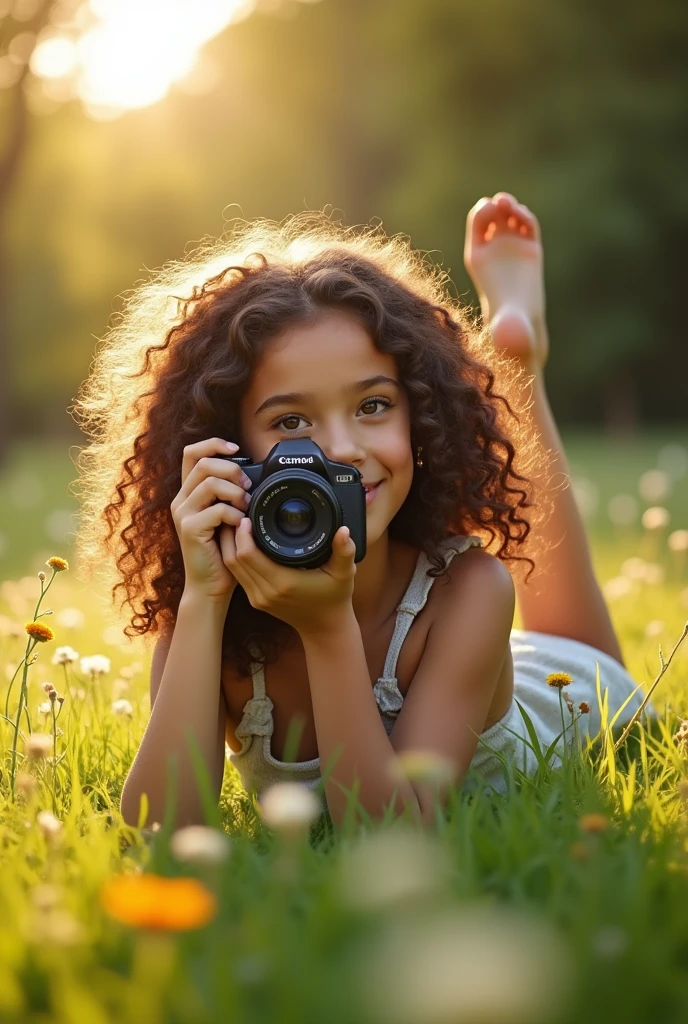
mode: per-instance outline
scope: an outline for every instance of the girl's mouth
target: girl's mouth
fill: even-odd
[[[365,497],[366,506],[370,505],[373,500],[378,492],[381,485],[382,481],[381,481],[374,485],[364,485],[366,494]]]

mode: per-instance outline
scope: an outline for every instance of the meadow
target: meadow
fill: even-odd
[[[119,793],[149,715],[148,676],[151,647],[126,639],[106,594],[80,584],[69,569],[77,503],[68,486],[76,475],[65,443],[24,442],[0,475],[0,864],[0,1022],[203,1024],[230,1020],[258,1024],[547,1024],[686,1021],[685,979],[688,962],[688,726],[688,637],[680,644],[688,616],[688,429],[647,431],[638,441],[620,443],[592,434],[565,434],[575,490],[589,531],[595,565],[619,633],[629,671],[646,691],[660,675],[652,700],[661,717],[652,729],[640,720],[619,746],[606,727],[596,743],[569,751],[559,768],[544,763],[531,781],[510,775],[508,797],[456,791],[434,828],[422,829],[407,819],[333,829],[321,806],[290,791],[275,792],[259,803],[246,795],[228,763],[219,808],[207,805],[207,828],[174,831],[167,820],[144,830],[127,827],[119,814]]]

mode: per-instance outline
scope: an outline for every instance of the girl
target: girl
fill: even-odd
[[[177,825],[203,821],[188,740],[194,738],[219,799],[226,745],[246,787],[259,792],[274,781],[293,778],[323,789],[332,821],[341,823],[351,789],[375,821],[391,803],[429,823],[448,792],[399,773],[402,752],[430,752],[452,765],[454,785],[472,768],[502,793],[505,779],[496,751],[528,773],[537,766],[516,700],[525,706],[545,747],[562,730],[559,693],[546,679],[552,673],[570,672],[570,699],[590,705],[579,725],[593,737],[600,729],[595,667],[609,695],[610,718],[625,704],[617,725],[627,722],[643,699],[628,672],[593,570],[582,523],[567,482],[568,466],[546,396],[544,372],[548,351],[540,235],[535,215],[506,192],[478,201],[468,217],[464,260],[479,292],[486,331],[481,334],[448,294],[446,275],[423,261],[401,238],[387,239],[380,230],[344,231],[323,215],[301,214],[279,226],[263,221],[238,228],[229,241],[203,246],[194,258],[168,267],[134,293],[100,353],[74,409],[93,443],[79,454],[87,501],[77,557],[88,570],[106,553],[134,614],[125,634],[158,634],[151,667],[151,718],[122,792],[122,816],[136,825],[142,793],[148,796],[148,821],[162,821],[172,754],[178,765]],[[248,515],[248,477],[226,456],[237,451],[261,462],[280,439],[312,438],[330,459],[357,467],[366,490],[367,554],[359,564],[346,526],[336,532],[329,561],[318,570],[281,567],[256,548]],[[295,756],[284,759],[290,723],[301,729]],[[525,629],[511,629],[517,596]]]

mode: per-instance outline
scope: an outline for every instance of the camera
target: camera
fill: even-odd
[[[366,515],[365,490],[358,470],[347,464],[330,461],[317,444],[308,438],[301,440],[283,440],[276,444],[262,463],[253,463],[251,459],[237,455],[220,457],[237,463],[252,482],[248,515],[252,524],[255,543],[262,551],[279,564],[295,567],[317,568],[331,558],[333,534],[342,526],[348,527],[356,548],[355,562],[360,562],[366,555]]]

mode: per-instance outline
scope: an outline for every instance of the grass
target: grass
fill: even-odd
[[[53,733],[53,715],[40,712],[48,681],[65,697],[53,737],[57,755],[26,762],[19,743],[21,780],[14,803],[10,798],[12,738],[22,670],[15,681],[8,707],[10,722],[0,720],[2,783],[0,787],[0,1019],[4,1022],[250,1022],[254,1024],[418,1024],[648,1021],[683,1022],[688,941],[687,749],[674,738],[687,704],[688,642],[680,646],[652,698],[663,715],[652,731],[639,724],[617,752],[604,730],[600,742],[527,780],[512,778],[508,797],[456,794],[434,829],[422,831],[406,821],[334,833],[325,816],[292,838],[242,792],[233,768],[227,767],[218,817],[228,837],[224,860],[204,861],[175,847],[167,818],[158,832],[129,828],[119,817],[119,793],[149,715],[147,647],[125,640],[105,595],[91,593],[68,572],[57,573],[41,608],[56,639],[35,645],[38,659],[26,672],[31,732]],[[688,528],[688,472],[677,476],[666,499],[642,500],[637,480],[666,456],[666,444],[688,445],[688,434],[676,431],[621,448],[592,435],[565,438],[574,476],[599,502],[588,518],[593,556],[632,675],[649,686],[667,660],[688,619],[688,571],[685,558],[667,548],[665,531],[645,532],[637,521],[622,528],[608,520],[608,502],[619,492],[670,510],[670,530]],[[70,559],[68,515],[49,517],[52,510],[76,510],[66,488],[75,473],[64,449],[41,444],[19,447],[0,479],[4,552],[0,566],[0,709],[4,713],[9,683],[26,650],[25,623],[33,619],[41,587],[37,574],[51,555]],[[79,662],[53,666],[53,651],[68,644],[82,656],[104,655],[112,662],[107,673],[90,672]],[[129,895],[113,887],[123,872],[138,889]],[[636,557],[660,568],[640,579]],[[182,910],[199,926],[184,930]]]

